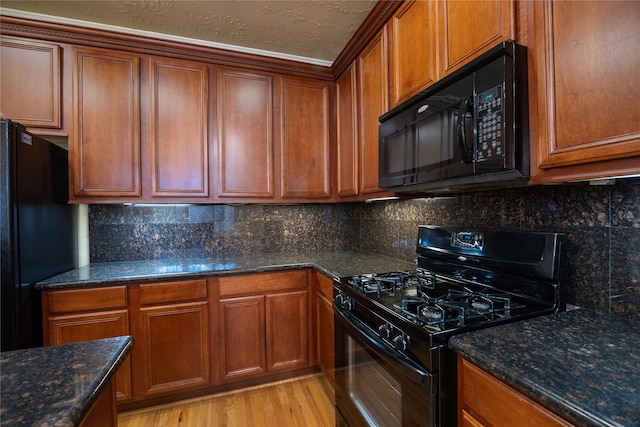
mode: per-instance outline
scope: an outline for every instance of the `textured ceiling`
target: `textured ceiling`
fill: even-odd
[[[80,21],[124,28],[192,39],[203,44],[222,44],[311,59],[330,63],[334,61],[378,0],[290,0],[286,1],[272,0],[217,0],[199,1],[181,0],[69,1],[23,1],[1,0],[2,14],[25,17],[21,12],[27,12]]]

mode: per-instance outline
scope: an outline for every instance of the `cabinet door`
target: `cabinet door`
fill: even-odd
[[[595,162],[640,156],[640,72],[640,56],[636,53],[640,44],[638,25],[640,17],[640,1],[604,2],[561,2],[539,1],[532,4],[536,32],[534,56],[536,67],[538,110],[531,120],[537,120],[538,136],[538,167],[545,168],[573,165],[585,165],[576,178],[585,179],[606,176],[640,173],[640,162],[637,157],[624,169],[616,170],[615,165],[603,167]]]
[[[195,388],[208,385],[210,381],[209,316],[208,305],[205,301],[156,307],[144,307],[140,309],[141,315],[141,331],[140,344],[143,361],[143,371],[144,392],[145,396],[152,396],[156,394]]]
[[[50,317],[46,320],[48,328],[48,345],[57,345],[84,341],[129,335],[128,310],[115,310],[113,311],[76,315],[69,315]],[[124,361],[115,375],[116,393],[118,401],[131,399],[131,368],[130,355]]]
[[[282,166],[282,198],[326,198],[330,196],[330,118],[329,83],[306,79],[294,78],[283,78],[281,88],[282,133],[281,140]]]
[[[436,39],[436,1],[406,1],[390,20],[390,40],[391,82],[392,104],[397,105],[406,100],[437,80],[437,65],[436,56],[437,52]]]
[[[222,348],[220,352],[221,359],[220,364],[222,371],[221,376],[223,380],[230,380],[266,372],[265,357],[265,301],[264,296],[251,296],[225,299],[219,301],[220,315],[220,327],[219,331]]]
[[[3,36],[0,40],[0,62],[2,69],[0,76],[0,116],[4,118],[10,118],[26,126],[35,127],[61,128],[60,69],[60,47],[55,44],[26,39]]]
[[[273,198],[274,194],[273,159],[273,80],[271,76],[221,68],[218,72],[218,89],[217,93],[218,105],[218,196],[225,197]]]
[[[319,365],[330,384],[334,387],[335,381],[335,355],[334,332],[334,317],[332,305],[332,294],[333,284],[331,279],[317,273],[318,281],[318,289],[316,293],[316,331],[318,358]]]
[[[338,196],[343,197],[357,195],[359,191],[358,180],[358,131],[357,95],[356,64],[354,61],[336,82],[337,112],[337,154]]]
[[[137,56],[113,51],[76,48],[74,53],[73,86],[74,90],[73,101],[74,132],[70,136],[69,142],[70,160],[75,196],[140,196],[140,141],[139,60]]]
[[[513,0],[493,0],[481,1],[459,0],[445,0],[436,2],[440,9],[439,15],[442,65],[441,66],[442,76],[458,68],[502,41],[515,39],[515,8]]]
[[[208,84],[208,69],[205,64],[173,60],[152,58],[149,65],[150,71],[150,114],[151,196],[156,197],[168,196],[181,197],[209,197]]]
[[[271,371],[306,366],[309,362],[309,355],[307,291],[297,291],[266,296],[266,331],[267,369]]]
[[[388,111],[388,68],[387,27],[385,26],[362,52],[358,57],[358,69],[359,77],[358,81],[359,107],[360,116],[359,120],[360,156],[360,183],[361,193],[369,193],[383,191],[378,186],[378,136],[379,116]]]

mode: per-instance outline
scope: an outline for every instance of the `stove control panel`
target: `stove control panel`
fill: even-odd
[[[468,249],[477,249],[482,250],[484,246],[484,237],[483,233],[479,232],[462,231],[460,232],[453,232],[452,237],[451,246],[456,247]]]

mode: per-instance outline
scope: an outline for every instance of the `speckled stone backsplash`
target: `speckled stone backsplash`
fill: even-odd
[[[610,186],[549,186],[482,192],[460,196],[371,203],[319,204],[284,206],[245,205],[241,206],[172,206],[162,207],[103,205],[91,205],[89,212],[91,262],[182,257],[211,257],[247,255],[264,252],[348,248],[356,248],[410,261],[414,260],[418,224],[502,229],[563,232],[567,235],[567,290],[569,303],[640,320],[640,180],[625,180]]]

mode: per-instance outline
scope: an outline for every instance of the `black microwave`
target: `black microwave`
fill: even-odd
[[[525,47],[512,42],[504,42],[380,117],[379,136],[379,187],[398,193],[447,193],[528,185],[529,161],[527,75],[527,53]]]

